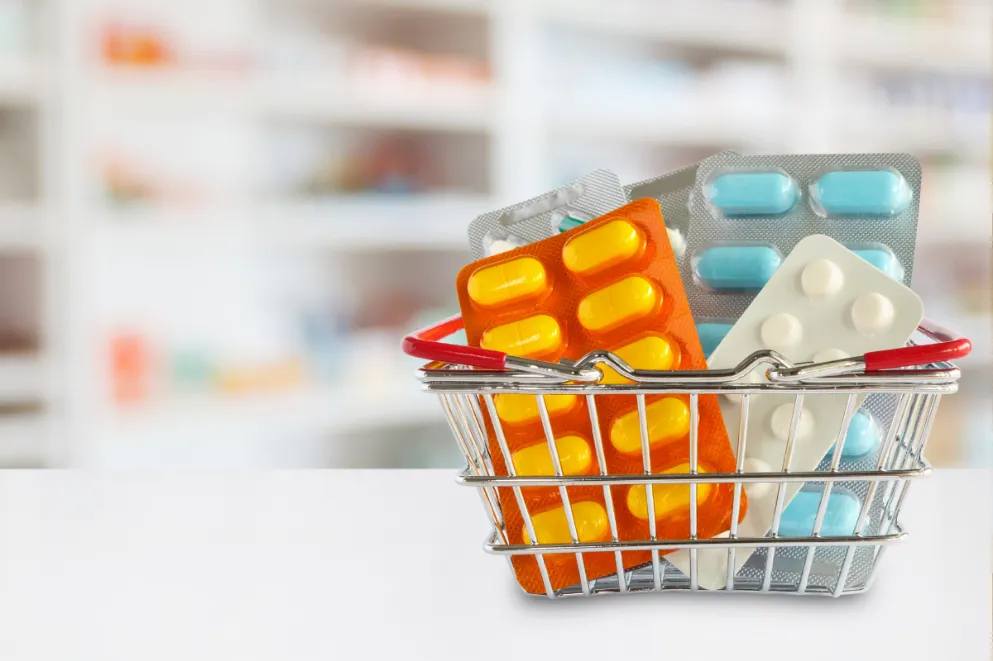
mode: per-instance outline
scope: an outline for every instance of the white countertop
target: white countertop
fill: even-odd
[[[888,552],[870,593],[838,599],[774,595],[646,594],[552,601],[522,595],[505,560],[485,554],[480,546],[489,529],[477,494],[454,484],[454,471],[305,471],[238,474],[7,472],[0,475],[0,659],[207,660],[399,658],[522,659],[587,657],[613,660],[709,651],[734,659],[845,659],[894,658],[976,660],[989,658],[991,617],[991,525],[993,513],[990,473],[977,470],[938,470],[933,477],[916,482],[907,499],[903,520],[912,538]]]

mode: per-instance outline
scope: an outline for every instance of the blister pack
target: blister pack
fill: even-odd
[[[461,270],[456,282],[468,344],[519,356],[544,360],[577,359],[594,350],[610,350],[634,368],[660,370],[697,370],[707,368],[657,201],[647,199],[634,201],[571,231],[472,263]],[[690,411],[688,395],[647,395],[644,410],[647,443],[643,444],[637,398],[632,395],[598,395],[595,411],[589,410],[586,399],[576,395],[547,395],[543,397],[551,439],[547,435],[536,395],[497,393],[485,423],[495,473],[526,475],[590,475],[604,470],[609,474],[690,473]],[[690,487],[685,485],[654,485],[650,498],[644,486],[611,486],[610,491],[617,521],[610,520],[602,487],[572,487],[566,504],[555,488],[526,488],[522,490],[539,543],[569,543],[573,539],[565,509],[569,507],[578,542],[609,541],[614,534],[623,541],[687,538],[690,531]],[[733,472],[735,463],[715,395],[700,395],[698,400],[699,422],[697,467],[700,472]],[[697,490],[697,535],[702,538],[715,536],[730,527],[733,493],[731,484],[700,485]],[[652,561],[650,552],[625,552],[620,561],[610,552],[583,553],[583,567],[589,580],[615,573],[618,561],[627,569]],[[547,556],[549,578],[554,590],[579,583],[579,565],[571,553]],[[524,520],[510,488],[500,488],[499,495],[511,544],[529,543]],[[535,556],[513,556],[513,564],[520,584],[528,592],[543,593],[543,583]],[[603,383],[624,384],[625,377],[605,365]]]
[[[799,241],[707,361],[712,369],[734,368],[754,351],[773,350],[794,363],[830,361],[905,345],[923,318],[923,303],[915,293],[827,235],[814,235]],[[836,441],[847,412],[848,394],[816,394],[801,397],[801,410],[795,415],[796,395],[750,395],[743,462],[744,472],[812,471],[819,466]],[[757,483],[744,486],[749,499],[749,511],[737,531],[741,537],[762,537],[771,529],[778,493],[772,484]],[[727,555],[723,552],[707,551],[699,553],[699,585],[707,589],[722,588],[726,579]],[[729,437],[738,439],[741,416],[741,396],[722,394],[720,406]],[[872,417],[864,425],[870,451],[876,447],[879,430]],[[689,565],[689,554],[681,550],[667,559],[686,573]],[[785,504],[789,504],[801,484],[785,486]],[[764,381],[765,375],[757,369],[747,377],[754,382]],[[736,555],[736,570],[751,554],[740,551]],[[856,407],[865,399],[857,396]],[[853,433],[850,425],[845,440]]]
[[[659,202],[672,248],[678,260],[682,260],[686,252],[688,231],[690,222],[689,202],[690,194],[696,181],[698,168],[702,164],[698,162],[652,178],[623,186],[629,201],[645,198],[652,198]],[[738,155],[733,151],[723,151],[710,158]]]
[[[595,171],[580,178],[571,184],[520,203],[481,215],[470,223],[468,232],[471,256],[475,259],[497,254],[556,235],[562,231],[598,217],[626,204],[628,200],[616,174],[604,169]]]
[[[817,234],[830,236],[891,277],[909,285],[913,269],[921,180],[921,165],[910,155],[897,153],[745,156],[723,153],[701,162],[690,198],[689,258],[680,264],[690,303],[705,348],[715,347],[792,250],[806,236]]]

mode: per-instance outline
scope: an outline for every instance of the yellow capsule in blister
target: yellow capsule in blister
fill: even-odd
[[[583,501],[573,503],[571,508],[577,532],[578,541],[583,542],[599,541],[605,538],[608,532],[608,521],[606,512],[600,504],[594,501]],[[547,544],[564,544],[572,542],[564,507],[560,506],[553,509],[533,515],[532,522],[538,543]],[[525,545],[531,543],[526,526],[522,526]]]
[[[646,406],[646,419],[650,447],[681,438],[689,432],[689,409],[685,402],[675,397],[665,397]],[[641,454],[641,437],[638,411],[635,409],[617,418],[610,427],[610,443],[620,452],[626,454]]]
[[[536,395],[516,394],[501,394],[495,396],[494,402],[497,413],[501,421],[511,424],[520,424],[536,420],[540,417]],[[578,403],[578,395],[566,395],[545,395],[544,399],[547,411],[550,417],[569,411]]]
[[[551,353],[559,349],[563,341],[561,329],[558,323],[553,317],[546,315],[537,315],[488,329],[484,332],[480,341],[482,347],[521,357],[528,357]]]
[[[690,484],[674,484],[670,485],[654,484],[652,490],[655,520],[659,520],[679,511],[688,511],[690,504]],[[647,503],[647,493],[645,485],[634,485],[629,489],[627,497],[627,507],[631,514],[639,519],[645,520],[649,518]],[[697,484],[697,505],[702,504],[710,495],[713,485],[709,484]],[[690,464],[686,463],[661,471],[661,474],[689,474]],[[698,474],[707,472],[702,466],[698,465]]]
[[[522,257],[509,261],[496,264],[479,269],[470,276],[467,285],[467,291],[472,301],[482,306],[495,306],[509,303],[541,294],[547,289],[548,283],[545,269],[539,261],[532,257]]]
[[[659,336],[650,335],[638,340],[613,351],[613,353],[626,362],[631,368],[650,370],[667,370],[672,368],[677,357],[676,353],[668,341]],[[610,367],[600,366],[604,374],[602,383],[626,383],[631,382]]]
[[[591,464],[591,452],[589,444],[586,440],[578,436],[571,435],[557,438],[555,442],[561,469],[563,475],[577,475],[586,471]],[[523,476],[548,476],[555,475],[551,454],[547,441],[523,449],[513,453],[512,458],[516,473]]]
[[[583,327],[592,332],[607,331],[650,314],[656,307],[656,288],[650,281],[641,276],[631,276],[588,294],[580,303],[578,309],[578,318]]]
[[[562,250],[563,262],[570,271],[582,275],[586,275],[597,272],[628,260],[637,255],[641,251],[644,241],[642,235],[634,225],[626,220],[618,219],[606,223],[588,231],[583,231],[566,242]]]

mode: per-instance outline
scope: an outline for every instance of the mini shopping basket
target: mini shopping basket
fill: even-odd
[[[867,355],[815,364],[793,364],[774,351],[755,352],[733,370],[655,371],[633,369],[609,351],[594,351],[576,361],[544,362],[439,341],[463,328],[458,315],[405,337],[402,348],[410,356],[432,361],[417,372],[424,389],[439,395],[449,423],[468,465],[458,477],[459,484],[477,489],[494,530],[484,546],[488,552],[509,557],[524,554],[535,555],[547,597],[647,591],[697,590],[697,553],[703,549],[725,549],[728,555],[728,577],[723,590],[842,596],[870,589],[885,547],[907,536],[897,519],[912,480],[931,473],[923,453],[941,395],[955,393],[960,371],[948,361],[968,355],[971,342],[925,319],[918,330],[925,341]],[[690,474],[608,474],[596,415],[598,395],[628,394],[636,399],[642,420],[642,447],[646,449],[645,396],[666,393],[687,394],[690,406]],[[867,457],[842,463],[840,447],[812,472],[791,472],[789,465],[803,398],[828,394],[848,393],[847,406],[835,448],[842,444],[860,396],[886,433],[879,448]],[[690,483],[690,539],[619,541],[610,485],[649,485]],[[492,396],[503,393],[534,394],[557,475],[516,477]],[[796,400],[782,471],[766,473],[743,473],[749,397],[765,393],[792,394]],[[740,395],[742,422],[736,444],[737,472],[696,474],[698,396],[723,393]],[[600,475],[562,476],[554,446],[554,434],[542,394],[577,394],[585,397],[592,421],[590,428]],[[520,491],[525,487],[559,487],[573,543],[516,545],[509,543],[497,488],[511,486],[531,540],[536,540],[530,514]],[[580,543],[569,507],[569,487],[602,485],[613,541]],[[732,526],[726,538],[696,539],[696,485],[706,483],[734,484]],[[736,533],[743,484],[768,482],[779,491],[771,531],[763,538],[742,538]],[[822,493],[811,536],[794,537],[777,535],[788,483],[819,485]],[[837,538],[819,535],[832,487],[849,489],[862,499],[854,534]],[[576,554],[580,583],[557,591],[551,586],[544,557],[551,554]],[[587,581],[581,553],[615,553],[617,573]],[[511,475],[495,475],[485,429],[489,418]],[[688,576],[659,556],[659,551],[689,550],[690,568]],[[632,569],[622,567],[621,551],[651,551],[652,563]],[[634,383],[601,385],[600,364],[609,366]],[[735,573],[734,553],[740,548],[756,549],[748,561]],[[754,370],[765,368],[765,379],[757,384],[744,379]]]

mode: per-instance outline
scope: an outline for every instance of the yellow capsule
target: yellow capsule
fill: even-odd
[[[556,446],[563,475],[576,475],[584,473],[590,465],[591,461],[590,445],[582,437],[571,435],[556,439]],[[514,452],[512,458],[515,470],[519,476],[547,476],[556,475],[547,441]]]
[[[562,255],[565,266],[574,273],[585,275],[597,272],[623,262],[637,255],[643,247],[643,238],[636,226],[623,219],[618,219],[604,224],[594,229],[582,232],[570,239],[563,247]]]
[[[659,520],[679,511],[688,511],[690,504],[690,484],[679,484],[665,485],[655,484],[652,488],[655,520]],[[635,485],[628,491],[627,500],[627,506],[632,515],[639,519],[648,520],[647,493],[644,485]],[[709,497],[713,484],[697,484],[697,506],[701,504]],[[661,471],[661,474],[689,473],[690,464],[686,463]],[[698,473],[707,473],[703,467],[698,465]]]
[[[503,394],[495,396],[494,401],[497,414],[503,422],[511,424],[520,424],[536,420],[540,417],[536,396],[520,394]],[[544,400],[550,418],[573,409],[578,401],[578,395],[545,395]]]
[[[579,542],[591,542],[603,540],[608,534],[608,521],[606,512],[600,504],[594,501],[582,501],[571,504]],[[547,544],[566,544],[572,541],[563,505],[553,509],[531,516],[538,543]],[[525,525],[523,531],[524,544],[531,544]]]
[[[687,434],[689,429],[689,411],[687,406],[682,400],[675,397],[666,397],[646,405],[646,419],[650,447],[681,438]],[[641,438],[638,411],[635,409],[615,419],[610,428],[610,443],[620,452],[626,454],[639,454],[641,450]]]
[[[656,303],[656,291],[654,285],[642,276],[631,276],[600,289],[588,295],[579,303],[578,318],[583,327],[592,332],[607,331],[649,314],[654,310]]]
[[[640,339],[613,351],[619,357],[626,362],[633,368],[652,370],[667,370],[672,368],[676,358],[676,354],[669,343],[664,338],[652,335]],[[610,367],[601,366],[604,373],[602,383],[626,383],[631,382]]]
[[[471,275],[467,285],[468,293],[472,301],[482,306],[497,306],[538,295],[546,290],[548,285],[545,269],[539,261],[531,257],[521,257],[508,262],[498,263],[478,270]]]
[[[483,348],[495,350],[521,357],[528,357],[551,353],[559,349],[563,341],[561,330],[558,323],[553,317],[546,315],[537,315],[488,329],[483,333],[480,343]]]

